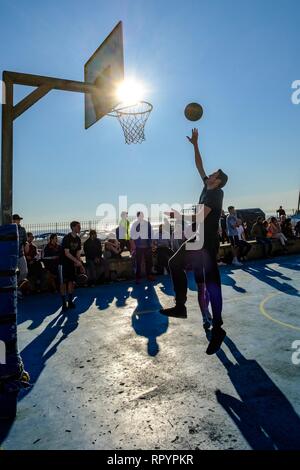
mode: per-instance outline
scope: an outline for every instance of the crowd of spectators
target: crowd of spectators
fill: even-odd
[[[119,259],[126,255],[134,259],[136,283],[140,282],[144,271],[149,281],[154,280],[154,274],[167,274],[169,270],[168,261],[184,240],[182,233],[182,224],[174,221],[170,223],[167,219],[158,228],[158,234],[155,235],[150,221],[146,220],[142,212],[138,212],[136,220],[131,224],[127,212],[122,212],[119,226],[103,241],[98,238],[96,230],[90,230],[89,237],[83,242],[81,256],[85,259],[85,263],[88,285],[93,286],[102,282],[110,282],[110,260]],[[277,217],[271,217],[266,220],[260,215],[251,226],[237,217],[235,206],[229,206],[227,215],[222,211],[219,227],[219,244],[230,243],[232,248],[232,257],[228,262],[238,266],[245,262],[252,247],[248,240],[255,240],[263,249],[264,257],[272,257],[272,240],[278,240],[282,248],[283,253],[287,253],[287,245],[300,236],[300,221],[294,226],[282,207],[276,211]],[[38,292],[46,290],[56,292],[60,289],[59,269],[63,253],[62,247],[58,240],[57,234],[51,234],[47,245],[41,250],[34,242],[34,234],[25,231],[21,224],[22,217],[14,213],[13,222],[17,224],[19,235],[19,287]]]

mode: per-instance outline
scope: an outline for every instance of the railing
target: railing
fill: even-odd
[[[60,222],[53,222],[33,224],[23,224],[27,232],[32,232],[35,236],[47,233],[60,233],[64,234],[70,232],[70,221],[64,221]],[[113,230],[117,225],[115,221],[111,221],[103,222],[100,220],[91,220],[81,221],[80,219],[81,229],[83,231],[88,230],[95,229],[99,232],[105,232]],[[264,211],[267,218],[274,215],[276,216],[276,210],[269,210]],[[293,209],[285,209],[288,216],[294,215],[297,211]],[[157,220],[151,220],[152,225],[157,225],[162,222],[160,222]],[[130,222],[134,221],[136,217],[129,217]],[[186,213],[193,212],[190,208]]]
[[[27,232],[32,232],[35,236],[47,233],[60,233],[64,234],[70,232],[70,222],[63,221],[61,222],[55,222],[35,224],[23,224]],[[94,229],[102,231],[107,231],[111,230],[116,227],[116,224],[112,222],[104,223],[98,220],[90,220],[88,221],[80,221],[81,229],[83,231]]]

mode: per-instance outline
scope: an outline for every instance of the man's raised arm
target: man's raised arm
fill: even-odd
[[[195,163],[197,168],[200,175],[203,180],[206,178],[206,174],[204,169],[203,166],[202,158],[199,150],[198,143],[198,130],[199,129],[196,128],[192,129],[192,135],[191,137],[187,136],[187,138],[192,145],[194,146],[195,158]]]

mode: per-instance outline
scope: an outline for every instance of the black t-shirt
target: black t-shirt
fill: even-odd
[[[203,189],[199,199],[199,203],[211,208],[211,212],[207,216],[204,221],[204,248],[216,250],[219,242],[218,232],[219,230],[219,222],[221,215],[223,200],[223,196],[224,194],[222,188],[211,189],[211,190],[207,188],[207,176],[203,180],[205,185]]]
[[[86,259],[93,260],[98,257],[101,258],[102,256],[102,251],[101,240],[97,238],[93,240],[93,239],[90,238],[85,241],[84,246],[84,251],[86,258]]]
[[[74,262],[68,258],[65,254],[65,249],[69,249],[71,255],[75,257],[76,257],[77,253],[77,252],[81,250],[81,241],[79,236],[77,234],[75,237],[70,233],[64,237],[62,243],[62,258],[61,260],[62,264],[74,264]]]

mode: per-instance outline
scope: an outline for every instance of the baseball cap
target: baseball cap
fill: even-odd
[[[228,176],[220,169],[218,170],[219,174],[219,178],[221,181],[221,183],[220,188],[221,188],[226,185],[226,184],[228,180]]]
[[[13,214],[12,217],[13,220],[21,220],[24,218],[22,217],[18,214]]]

